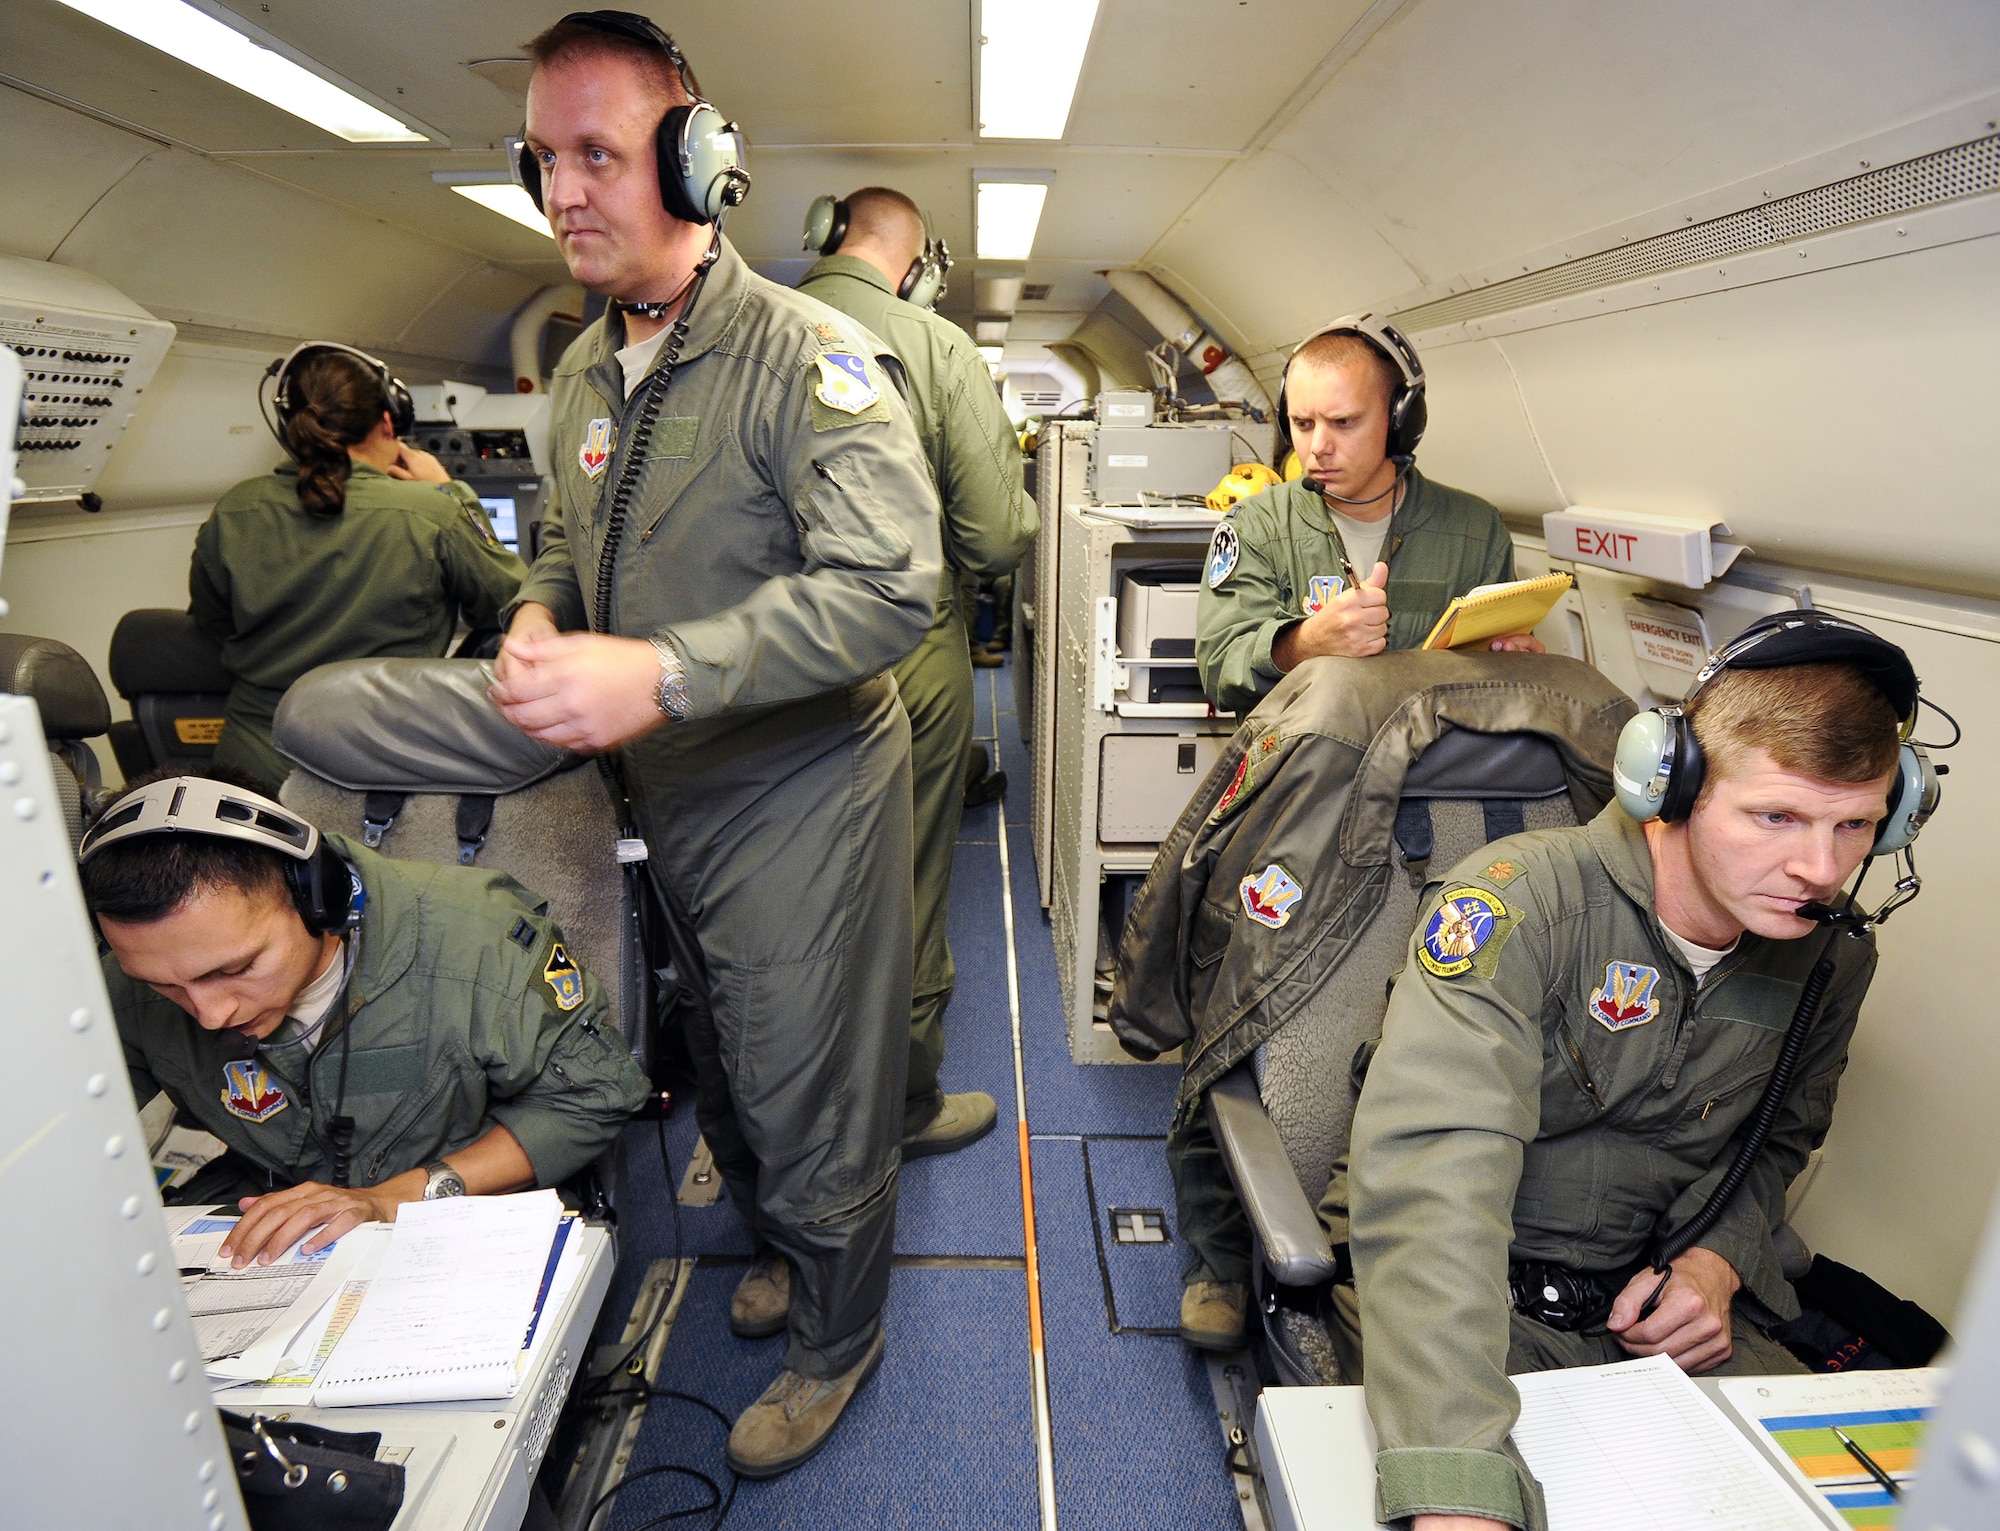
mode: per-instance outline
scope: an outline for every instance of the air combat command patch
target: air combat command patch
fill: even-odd
[[[814,393],[821,403],[847,414],[858,415],[877,402],[880,394],[869,380],[865,364],[859,356],[847,352],[828,351],[815,358],[821,376]]]
[[[588,477],[594,480],[603,473],[612,453],[612,438],[613,422],[607,417],[600,417],[589,421],[578,455],[579,464]]]
[[[1239,884],[1239,893],[1246,912],[1251,919],[1271,929],[1281,929],[1288,923],[1303,892],[1301,885],[1278,863],[1273,862],[1264,869],[1244,877]]]
[[[580,971],[560,942],[555,942],[542,975],[553,991],[559,1009],[566,1011],[576,1008],[584,1000],[584,982]]]
[[[1340,575],[1313,575],[1310,580],[1308,592],[1302,608],[1306,616],[1315,615],[1344,590],[1345,582]]]
[[[1659,972],[1655,967],[1628,962],[1612,961],[1607,963],[1603,986],[1593,991],[1588,1006],[1590,1014],[1609,1031],[1616,1032],[1649,1022],[1659,1014],[1660,1004],[1657,995]]]
[[[1225,521],[1217,527],[1212,540],[1207,563],[1207,583],[1211,589],[1219,588],[1233,573],[1240,555],[1240,545],[1237,531],[1233,525]]]
[[[1509,913],[1497,897],[1480,890],[1462,887],[1446,894],[1425,927],[1417,952],[1422,967],[1439,977],[1453,977],[1470,970],[1474,957],[1493,935],[1498,922],[1506,918]]]
[[[261,1062],[254,1058],[225,1063],[221,1102],[232,1115],[252,1123],[261,1123],[280,1113],[290,1105],[289,1099],[273,1080]]]

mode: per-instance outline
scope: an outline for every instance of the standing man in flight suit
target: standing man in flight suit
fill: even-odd
[[[1218,710],[1247,714],[1281,677],[1305,659],[1323,655],[1359,657],[1420,646],[1452,599],[1482,585],[1514,579],[1512,542],[1494,507],[1470,494],[1430,482],[1413,466],[1427,420],[1425,377],[1416,353],[1399,330],[1369,313],[1340,319],[1294,348],[1279,399],[1280,423],[1304,466],[1303,478],[1275,486],[1237,505],[1215,531],[1198,599],[1196,654],[1205,692]],[[1199,1349],[1231,1350],[1243,1343],[1249,1272],[1247,1238],[1219,1236],[1244,1227],[1240,1207],[1199,1099],[1182,1106],[1170,1128],[1166,1154],[1175,1179],[1178,1224],[1196,1249],[1231,1251],[1226,1257],[1199,1254],[1184,1275],[1180,1336]],[[1492,639],[1495,651],[1544,652],[1531,632]]]
[[[686,972],[703,1006],[692,1033],[702,1131],[760,1248],[783,1257],[754,1263],[731,1308],[739,1333],[790,1332],[783,1372],[733,1427],[727,1460],[744,1477],[775,1477],[816,1453],[883,1353],[908,1046],[913,940],[909,728],[889,671],[930,626],[940,570],[937,500],[908,411],[865,332],[818,303],[756,276],[710,223],[741,195],[740,139],[705,102],[672,41],[643,16],[595,11],[569,16],[533,41],[523,170],[575,279],[615,300],[557,365],[552,402],[553,501],[496,670],[495,703],[532,737],[583,751],[613,751]]]
[[[945,566],[938,585],[936,616],[920,644],[894,671],[912,732],[917,944],[903,1146],[904,1158],[951,1152],[985,1135],[996,1122],[996,1103],[984,1091],[945,1095],[937,1083],[945,1044],[943,1018],[956,977],[947,938],[948,894],[974,724],[973,674],[966,635],[953,597],[961,575],[994,578],[1017,567],[1040,527],[1035,502],[1025,493],[1019,449],[983,360],[962,328],[905,299],[931,279],[925,224],[916,203],[896,190],[870,187],[832,204],[833,224],[816,243],[823,253],[799,289],[855,318],[883,341],[901,361],[908,376],[911,409],[941,501]]]
[[[1364,313],[1344,318],[1300,343],[1289,358],[1280,400],[1281,424],[1303,467],[1303,477],[1267,490],[1236,507],[1214,534],[1198,603],[1196,656],[1205,691],[1218,710],[1245,713],[1300,661],[1322,655],[1357,657],[1419,646],[1453,598],[1475,587],[1514,579],[1512,542],[1494,507],[1473,495],[1428,481],[1413,465],[1427,419],[1425,376],[1413,348],[1395,327]],[[1494,639],[1492,649],[1542,653],[1542,644],[1526,633]]]
[[[1364,1386],[1377,1433],[1380,1515],[1423,1531],[1545,1531],[1541,1491],[1510,1440],[1519,1398],[1507,1374],[1667,1354],[1686,1372],[1804,1370],[1770,1331],[1800,1311],[1774,1245],[1790,1184],[1824,1138],[1877,953],[1866,923],[1831,907],[1862,859],[1906,845],[1936,802],[1934,776],[1917,747],[1898,742],[1915,718],[1918,679],[1901,649],[1841,618],[1795,610],[1754,624],[1706,665],[1685,708],[1638,714],[1621,735],[1614,777],[1618,798],[1587,826],[1506,837],[1457,867],[1427,899],[1358,1097],[1345,1176],[1337,1170],[1321,1213],[1334,1238],[1350,1242],[1357,1288],[1334,1288],[1343,1370]],[[1768,1095],[1776,1111],[1761,1142],[1754,1127]],[[1795,1071],[1779,1080],[1779,1057],[1794,1048]]]

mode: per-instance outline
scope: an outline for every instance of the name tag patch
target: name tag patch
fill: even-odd
[[[1316,614],[1345,589],[1345,580],[1339,575],[1315,575],[1310,578],[1308,593],[1302,607],[1307,616]]]
[[[876,402],[881,395],[869,380],[865,364],[859,356],[847,352],[830,351],[816,357],[820,378],[815,390],[816,398],[829,407],[851,415],[858,415]]]
[[[1214,532],[1207,564],[1207,583],[1211,589],[1219,588],[1233,573],[1240,557],[1240,544],[1237,530],[1225,520]]]
[[[1421,966],[1438,977],[1454,977],[1472,968],[1475,955],[1494,934],[1498,922],[1507,917],[1507,910],[1498,898],[1479,889],[1461,888],[1447,893],[1428,921],[1416,953]]]
[[[600,417],[589,421],[578,455],[579,464],[588,477],[594,480],[603,473],[613,450],[613,421],[607,417]]]
[[[1656,967],[1613,960],[1607,964],[1603,986],[1593,991],[1588,1006],[1590,1014],[1609,1031],[1616,1032],[1647,1023],[1659,1014],[1660,1006],[1656,991],[1660,976]]]
[[[584,986],[581,973],[560,942],[555,942],[544,970],[544,978],[551,988],[558,1008],[564,1011],[572,1010],[582,1003],[584,996]]]
[[[1281,929],[1288,923],[1303,892],[1301,885],[1279,864],[1274,862],[1261,871],[1245,876],[1239,884],[1239,894],[1247,915],[1254,921],[1271,929]]]
[[[284,1111],[290,1104],[289,1099],[273,1080],[261,1062],[254,1059],[230,1061],[224,1065],[221,1103],[233,1116],[255,1123],[261,1123]]]

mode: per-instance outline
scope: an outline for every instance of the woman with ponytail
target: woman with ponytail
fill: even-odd
[[[446,654],[460,619],[474,629],[494,629],[526,573],[524,562],[499,544],[471,487],[450,477],[435,457],[398,440],[387,369],[355,352],[329,345],[300,348],[279,371],[278,430],[292,461],[227,491],[197,535],[190,580],[190,610],[198,625],[219,642],[232,684],[216,760],[278,786],[290,767],[271,745],[271,720],[286,689],[303,673],[336,660],[373,657],[432,657]]]

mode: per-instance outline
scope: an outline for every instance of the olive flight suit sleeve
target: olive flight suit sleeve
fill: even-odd
[[[189,582],[190,614],[198,629],[219,644],[235,636],[229,569],[219,553],[217,521],[212,515],[198,531],[191,561]]]
[[[1440,976],[1422,966],[1417,955],[1440,890],[1427,897],[1354,1115],[1350,1152],[1350,1245],[1356,1272],[1369,1410],[1378,1434],[1378,1515],[1386,1522],[1427,1512],[1483,1515],[1539,1531],[1544,1522],[1539,1488],[1507,1438],[1519,1412],[1519,1395],[1505,1372],[1510,1339],[1509,1248],[1524,1153],[1539,1131],[1544,1047],[1540,1011],[1550,988],[1544,919],[1519,881],[1491,899],[1505,913],[1455,976]],[[1475,878],[1456,885],[1484,890]]]
[[[1484,565],[1476,584],[1481,585],[1510,582],[1518,578],[1515,566],[1513,541],[1504,524],[1495,516],[1486,549]]]
[[[572,554],[568,548],[559,476],[553,473],[544,478],[545,492],[536,558],[516,594],[500,613],[500,626],[509,626],[522,605],[536,602],[551,611],[559,631],[580,631],[587,626],[587,613]]]
[[[1039,509],[1025,490],[1021,455],[1014,432],[991,385],[983,360],[953,348],[946,359],[951,369],[943,403],[942,426],[943,448],[939,479],[944,518],[944,556],[954,568],[976,577],[995,578],[1016,569],[1039,531]]]
[[[1838,935],[1842,968],[1831,984],[1817,1022],[1801,1056],[1795,1081],[1742,1190],[1732,1197],[1715,1226],[1698,1243],[1727,1260],[1737,1272],[1745,1292],[1780,1322],[1799,1314],[1797,1295],[1783,1275],[1772,1235],[1783,1224],[1787,1190],[1830,1130],[1839,1083],[1847,1062],[1849,1044],[1876,965],[1875,946]],[[1662,1219],[1663,1232],[1669,1236],[1698,1214],[1732,1162],[1751,1125],[1747,1120],[1716,1158],[1709,1171],[1683,1191]]]
[[[1272,647],[1280,632],[1302,620],[1300,613],[1289,610],[1278,569],[1250,523],[1243,522],[1239,514],[1225,519],[1214,533],[1198,596],[1196,658],[1204,690],[1217,711],[1247,714],[1284,674],[1272,659]],[[1223,538],[1234,538],[1233,567],[1217,582],[1214,574],[1228,555],[1217,549]]]
[[[861,358],[874,399],[858,410],[827,405],[815,392],[821,369],[809,354],[763,418],[745,424],[773,485],[789,506],[805,567],[767,580],[737,604],[707,617],[668,625],[658,633],[684,662],[691,717],[708,718],[729,709],[784,702],[833,690],[875,676],[908,654],[932,624],[942,564],[938,496],[906,404],[873,356]]]
[[[555,1185],[586,1167],[616,1139],[632,1112],[643,1102],[648,1086],[611,1018],[609,1000],[597,979],[556,957],[561,933],[543,925],[530,962],[513,968],[527,980],[511,984],[475,1017],[471,1046],[488,1079],[490,1120],[508,1128],[529,1158],[539,1187]],[[581,978],[582,996],[565,1011],[562,984]]]
[[[455,480],[443,489],[456,503],[459,510],[440,539],[438,548],[446,592],[457,606],[467,625],[475,630],[498,628],[502,613],[514,600],[528,570],[522,560],[498,541],[472,488]]]

